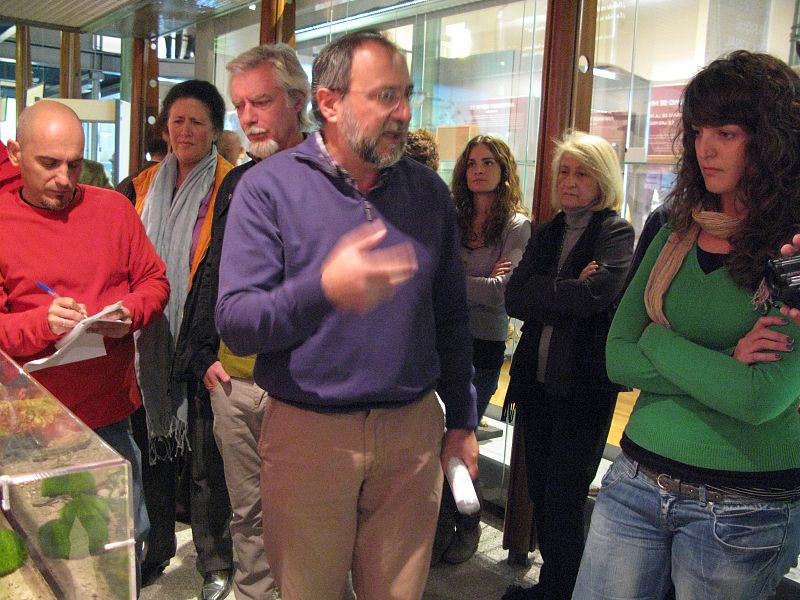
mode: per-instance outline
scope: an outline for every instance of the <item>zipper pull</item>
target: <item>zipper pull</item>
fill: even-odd
[[[363,201],[364,205],[364,210],[366,215],[367,221],[371,222],[373,220],[372,213],[371,204],[366,200]]]

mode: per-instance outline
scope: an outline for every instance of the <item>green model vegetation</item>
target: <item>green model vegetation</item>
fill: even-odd
[[[47,522],[38,529],[38,543],[45,555],[53,558],[70,559],[82,558],[101,553],[109,538],[108,524],[110,512],[107,500],[95,495],[96,483],[94,476],[89,471],[48,478],[42,482],[42,496],[52,497],[68,495],[73,497],[62,507],[58,518]]]
[[[93,512],[107,521],[110,516],[110,510],[107,500],[99,496],[80,494],[65,505],[60,512],[60,517],[71,524],[77,516]]]
[[[15,531],[4,528],[0,530],[0,576],[4,576],[14,571],[22,566],[27,558],[27,551],[23,540]]]
[[[91,554],[97,554],[102,551],[109,538],[108,527],[105,518],[93,511],[78,513],[72,522],[60,518],[49,521],[40,527],[38,534],[38,538],[41,549],[48,556],[53,558],[70,559],[83,558]]]
[[[94,476],[89,472],[81,472],[79,473],[73,473],[51,477],[42,481],[42,495],[46,497],[54,497],[64,495],[76,496],[80,494],[93,494],[96,489],[96,482]]]

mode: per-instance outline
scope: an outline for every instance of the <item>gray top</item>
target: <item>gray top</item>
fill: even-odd
[[[504,341],[507,335],[508,317],[505,310],[504,299],[505,288],[513,270],[521,259],[531,233],[531,223],[525,215],[515,213],[505,226],[498,244],[472,249],[460,244],[461,257],[465,268],[470,330],[473,338],[492,341]],[[502,258],[512,262],[512,270],[506,275],[495,277],[489,277],[496,262]]]

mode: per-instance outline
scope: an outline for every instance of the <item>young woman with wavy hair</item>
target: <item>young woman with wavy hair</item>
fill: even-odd
[[[661,599],[672,584],[678,598],[716,598],[754,600],[770,597],[800,551],[800,434],[800,353],[791,351],[800,328],[771,307],[762,282],[767,262],[797,229],[800,212],[800,79],[785,63],[769,55],[738,51],[711,63],[690,80],[683,94],[677,182],[670,195],[671,219],[652,242],[617,311],[607,342],[607,366],[610,379],[642,390],[621,440],[622,452],[603,478],[573,598],[579,599]]]

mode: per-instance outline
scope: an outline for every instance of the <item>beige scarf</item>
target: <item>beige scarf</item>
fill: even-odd
[[[680,268],[686,256],[698,237],[701,229],[716,237],[729,240],[743,219],[719,212],[696,210],[692,213],[694,222],[687,231],[682,234],[672,232],[668,239],[651,271],[645,291],[644,298],[648,315],[653,322],[671,328],[669,323],[663,312],[663,298],[677,272]]]

